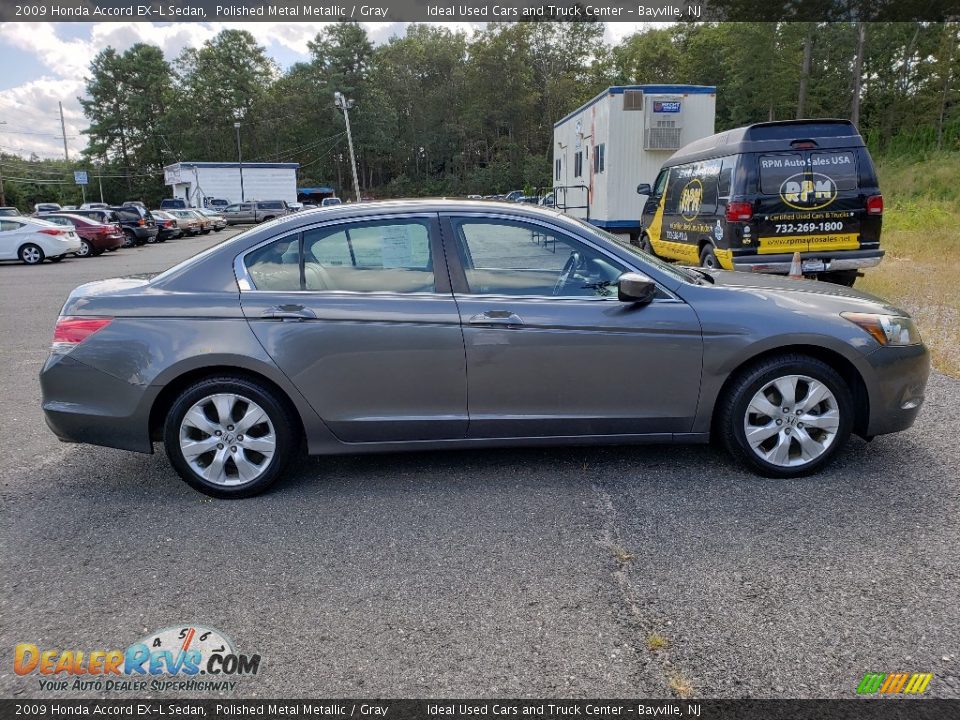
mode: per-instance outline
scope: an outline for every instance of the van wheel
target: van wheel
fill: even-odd
[[[849,387],[838,373],[822,361],[804,355],[790,354],[761,361],[741,372],[720,400],[714,431],[733,457],[760,475],[776,478],[799,477],[816,471],[830,460],[847,442],[852,429],[854,407]]]
[[[850,271],[839,271],[820,274],[819,279],[823,281],[848,287],[852,287],[859,275],[855,269]]]
[[[700,265],[705,268],[718,270],[722,268],[714,252],[714,249],[712,245],[707,245],[701,250],[700,257]]]

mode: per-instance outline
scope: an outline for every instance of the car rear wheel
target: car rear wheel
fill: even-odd
[[[93,253],[93,249],[89,242],[84,239],[80,239],[81,245],[80,250],[75,253],[77,257],[81,257],[83,258],[91,256]]]
[[[733,457],[765,477],[788,478],[810,474],[826,464],[848,441],[853,421],[853,404],[850,390],[838,373],[822,361],[800,355],[785,355],[760,362],[740,374],[720,401],[717,434]]]
[[[21,261],[28,265],[36,265],[42,263],[45,256],[42,250],[39,246],[32,244],[26,244],[20,248],[18,255]]]
[[[58,263],[63,260],[63,256],[61,255],[62,256],[48,257],[47,259],[49,262],[54,263]]]
[[[264,491],[276,481],[295,452],[297,445],[297,424],[283,401],[258,383],[242,378],[219,377],[204,380],[190,387],[176,399],[167,416],[164,431],[164,444],[169,459],[183,480],[197,490],[211,496],[223,498],[249,497]]]

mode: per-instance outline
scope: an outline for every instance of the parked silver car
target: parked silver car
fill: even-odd
[[[228,224],[249,224],[263,222],[287,215],[290,211],[285,202],[281,200],[271,201],[253,201],[229,205],[220,212]]]
[[[716,436],[746,467],[769,477],[795,477],[817,470],[841,449],[852,431],[867,438],[908,428],[919,413],[929,370],[928,354],[908,313],[868,295],[841,286],[764,275],[675,267],[617,241],[613,236],[570,217],[529,205],[462,201],[407,201],[348,205],[305,211],[238,235],[149,280],[141,277],[88,283],[71,292],[57,321],[51,353],[40,375],[47,424],[60,438],[149,453],[160,440],[178,473],[197,490],[221,497],[251,496],[275,482],[303,441],[312,455],[421,449],[586,443],[703,443]]]

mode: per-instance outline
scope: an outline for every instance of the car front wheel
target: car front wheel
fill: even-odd
[[[287,406],[269,390],[254,381],[240,378],[220,377],[201,381],[189,388],[176,399],[167,416],[164,431],[164,444],[169,459],[183,480],[200,492],[219,498],[235,498],[248,497],[264,491],[278,479],[297,448],[297,424]]]
[[[717,433],[732,456],[756,472],[766,477],[789,478],[810,474],[825,465],[847,442],[853,425],[853,402],[849,387],[835,370],[821,361],[801,355],[785,355],[760,362],[739,375],[720,401]]]
[[[88,257],[93,253],[93,249],[89,242],[85,239],[81,239],[81,246],[80,250],[75,253],[77,257],[83,258]]]

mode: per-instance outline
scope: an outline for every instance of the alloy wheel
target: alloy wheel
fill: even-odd
[[[743,427],[747,443],[758,458],[780,467],[799,467],[814,461],[825,453],[836,440],[840,424],[840,411],[836,397],[824,383],[806,375],[786,375],[768,382],[754,395],[747,407],[743,420]]]
[[[248,398],[235,393],[220,393],[206,396],[191,407],[182,418],[179,434],[180,451],[188,464],[195,473],[209,483],[226,487],[241,485],[254,481],[266,471],[277,449],[277,439],[272,422],[264,409]]]
[[[40,249],[32,245],[24,248],[21,252],[21,257],[22,261],[28,264],[37,264],[43,261],[43,255]]]

